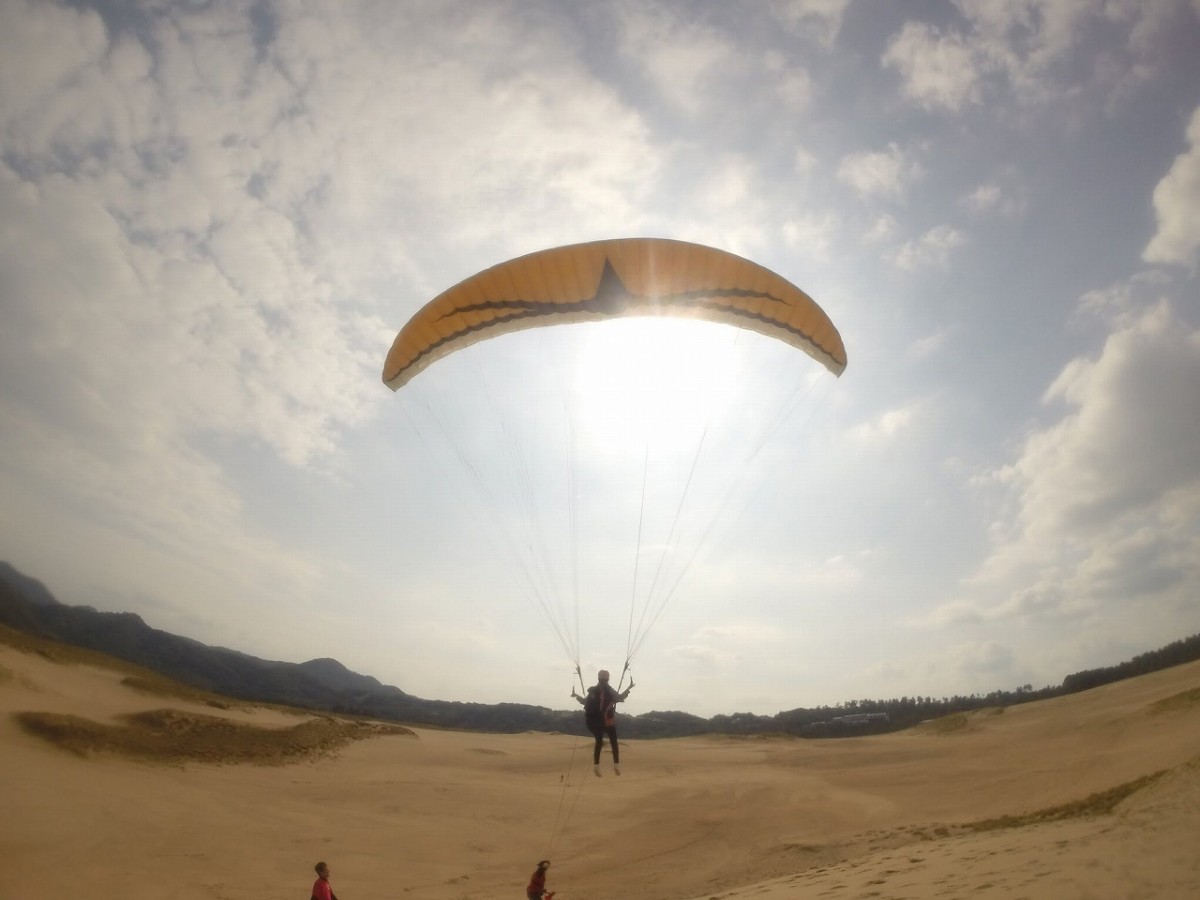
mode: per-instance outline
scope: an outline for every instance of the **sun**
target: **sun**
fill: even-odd
[[[631,318],[591,324],[580,330],[568,375],[576,424],[589,446],[615,454],[623,449],[644,454],[648,445],[656,452],[672,452],[683,446],[693,445],[706,428],[720,425],[736,396],[737,370],[746,361],[738,351],[740,330],[707,322],[659,318]]]

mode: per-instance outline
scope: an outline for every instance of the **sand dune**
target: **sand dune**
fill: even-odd
[[[8,813],[0,826],[0,900],[307,897],[314,861],[326,859],[341,900],[522,897],[525,879],[539,857],[554,859],[548,884],[564,900],[707,900],[711,898],[1200,898],[1200,662],[1068,697],[949,718],[900,734],[833,741],[717,737],[625,743],[622,775],[592,776],[589,743],[568,735],[489,735],[400,728],[222,701],[65,653],[55,658],[0,644],[0,788]]]

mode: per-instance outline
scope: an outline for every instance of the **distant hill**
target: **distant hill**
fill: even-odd
[[[56,606],[58,602],[44,584],[21,573],[7,562],[0,562],[0,585],[8,585],[30,604],[37,606]]]
[[[504,732],[531,730],[582,731],[580,714],[518,704],[489,705],[425,700],[350,670],[335,659],[318,659],[298,664],[260,659],[231,649],[206,645],[197,641],[152,628],[136,614],[101,612],[87,606],[67,606],[57,601],[44,585],[5,563],[0,563],[0,622],[24,632],[79,647],[98,651],[145,667],[186,684],[229,697],[380,718],[411,723]]]
[[[321,658],[298,664],[298,668],[317,681],[334,691],[365,692],[375,692],[383,690],[400,690],[396,688],[387,688],[374,677],[358,674],[348,669],[336,659],[328,658]]]
[[[510,703],[490,705],[421,699],[351,670],[335,659],[325,658],[299,663],[270,661],[151,628],[137,614],[100,612],[91,607],[62,605],[43,584],[0,561],[0,624],[37,636],[99,652],[140,665],[188,685],[238,699],[279,704],[415,724],[504,733],[535,730],[585,734],[581,712]],[[1031,686],[981,695],[854,701],[834,707],[789,710],[770,717],[744,713],[703,718],[682,712],[651,712],[622,718],[622,734],[628,737],[672,737],[711,733],[742,734],[783,733],[809,737],[834,737],[903,728],[927,719],[986,706],[1003,706],[1076,691],[1200,658],[1200,634],[1139,656],[1118,666],[1071,674],[1062,684],[1034,690]]]

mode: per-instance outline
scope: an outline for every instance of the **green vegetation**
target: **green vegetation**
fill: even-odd
[[[962,713],[956,713],[930,721],[919,726],[922,732],[936,734],[947,734],[959,732],[967,729],[969,725],[969,719],[967,715]]]
[[[1150,713],[1155,714],[1166,714],[1182,712],[1200,705],[1200,688],[1195,688],[1171,696],[1158,701],[1150,707]]]
[[[231,700],[228,698],[179,683],[152,672],[146,672],[128,676],[122,679],[122,684],[143,693],[198,703],[224,710],[240,708],[250,708],[253,704]]]
[[[1019,827],[1035,824],[1111,814],[1118,804],[1135,793],[1153,784],[1167,774],[1167,770],[1162,770],[1093,794],[1080,800],[1019,815],[982,820],[965,826],[968,830],[977,832]]]
[[[167,708],[123,716],[123,725],[110,725],[75,716],[40,712],[23,712],[13,715],[24,731],[84,758],[99,754],[133,757],[145,761],[170,764],[189,763],[251,763],[263,765],[281,765],[302,759],[328,756],[353,741],[387,735],[413,735],[413,731],[398,725],[320,717],[283,729],[261,728],[213,716],[190,714]]]
[[[1134,677],[1200,659],[1200,634],[1171,643],[1157,650],[1141,654],[1115,666],[1082,671],[1068,676],[1063,681],[1060,693],[1073,693],[1117,681]]]

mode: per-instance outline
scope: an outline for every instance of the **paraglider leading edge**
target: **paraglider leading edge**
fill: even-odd
[[[721,322],[772,337],[802,350],[837,376],[846,368],[846,352],[839,332],[822,309],[804,292],[772,271],[734,254],[688,242],[651,238],[630,238],[569,245],[529,254],[486,269],[435,297],[413,316],[395,338],[381,377],[395,391],[437,360],[477,342],[519,330],[550,325],[595,321],[627,316],[672,316]]]

